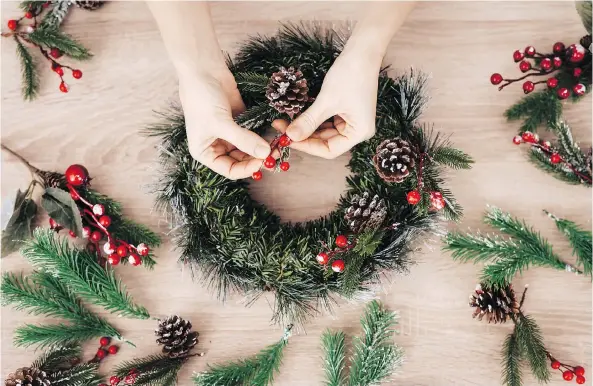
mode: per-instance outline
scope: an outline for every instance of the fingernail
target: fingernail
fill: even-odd
[[[258,144],[256,147],[255,152],[256,157],[259,158],[263,159],[267,157],[270,153],[271,149],[270,149],[269,145]]]

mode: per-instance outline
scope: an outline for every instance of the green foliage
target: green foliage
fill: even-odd
[[[553,91],[545,90],[528,95],[506,110],[505,117],[510,121],[520,120],[524,119],[520,127],[519,133],[526,131],[536,132],[538,127],[543,125],[547,128],[553,127],[561,118],[562,110],[562,104],[556,95]]]
[[[83,228],[80,211],[76,203],[68,192],[58,188],[50,187],[46,188],[41,200],[41,205],[52,219],[53,218],[59,224],[69,230],[71,230],[79,237],[83,236],[82,228]]]
[[[124,362],[115,369],[115,375],[123,379],[133,371],[137,371],[137,376],[134,385],[141,386],[173,386],[177,384],[177,375],[182,366],[189,357],[171,358],[165,355],[159,354]]]
[[[26,192],[17,191],[13,212],[5,228],[2,232],[2,240],[1,253],[3,257],[13,252],[18,249],[23,241],[31,237],[32,233],[31,227],[31,223],[37,212],[37,204],[29,197],[33,190],[31,185]]]
[[[39,79],[34,58],[33,58],[28,50],[17,36],[15,35],[14,39],[17,45],[17,54],[21,63],[22,85],[22,94],[24,99],[29,101],[35,99],[39,90]]]
[[[507,336],[503,345],[502,354],[502,367],[503,365],[502,374],[503,384],[507,386],[522,386],[522,375],[521,362],[523,358],[523,349],[518,341],[516,329],[515,331]]]
[[[576,1],[575,4],[578,13],[584,26],[588,33],[588,34],[592,34],[592,4],[591,0],[587,0],[583,1]],[[587,48],[589,47],[584,47]]]
[[[573,255],[577,256],[577,262],[582,268],[584,274],[591,276],[592,274],[592,258],[593,254],[592,249],[592,234],[591,230],[582,228],[572,221],[559,218],[546,211],[545,211],[555,222],[558,228],[568,239],[573,250]]]
[[[114,271],[110,268],[103,268],[98,264],[94,255],[85,250],[79,250],[69,246],[67,242],[58,238],[53,231],[48,230],[36,229],[32,240],[28,242],[22,250],[23,255],[39,270],[60,278],[65,282],[69,290],[81,297],[120,315],[137,318],[145,319],[150,316],[145,308],[134,303],[119,280],[115,276]]]
[[[345,334],[342,332],[332,332],[328,330],[322,334],[322,344],[324,352],[324,362],[325,380],[324,384],[327,386],[340,386],[344,384],[345,350]]]
[[[252,357],[211,367],[206,372],[198,373],[194,376],[194,382],[196,386],[216,386],[220,385],[231,386],[240,386],[244,385],[259,386],[264,386],[272,384],[275,373],[279,371],[282,359],[284,349],[288,342],[291,326],[288,326],[282,338],[276,343],[267,347]]]
[[[83,46],[78,42],[72,39],[69,35],[65,34],[54,28],[38,28],[28,35],[28,39],[34,43],[46,47],[54,47],[62,51],[65,55],[77,60],[89,60],[93,55]]]
[[[529,364],[533,375],[542,383],[548,382],[550,377],[547,360],[547,353],[539,327],[533,318],[519,313],[516,323],[515,332],[517,341],[521,347],[522,352]]]
[[[73,0],[52,0],[52,6],[50,10],[45,14],[41,23],[41,28],[58,29],[64,20],[74,2]]]

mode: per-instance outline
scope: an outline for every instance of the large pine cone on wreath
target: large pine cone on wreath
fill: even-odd
[[[176,315],[174,315],[160,321],[155,334],[158,337],[156,341],[159,345],[164,345],[162,352],[168,354],[170,358],[185,357],[189,352],[198,342],[198,332],[191,331],[192,325],[189,321],[183,319]]]
[[[79,8],[92,11],[97,9],[104,5],[105,1],[101,1],[81,0],[76,0],[75,3]]]
[[[479,284],[476,288],[475,293],[471,295],[469,305],[475,309],[473,317],[481,321],[484,317],[488,322],[499,323],[504,323],[510,316],[519,312],[519,305],[516,299],[515,293],[510,285],[502,288],[490,288],[483,284]]]
[[[387,208],[383,199],[382,199],[376,194],[371,200],[369,192],[364,192],[362,196],[354,195],[351,200],[351,206],[345,211],[345,219],[351,230],[356,234],[368,229],[377,229],[384,223],[387,213]]]
[[[377,148],[373,161],[376,169],[380,177],[387,182],[391,182],[400,183],[409,175],[410,171],[415,165],[415,160],[416,156],[409,143],[399,137],[397,138],[384,140]]]
[[[5,386],[50,386],[51,384],[48,376],[45,372],[40,369],[33,367],[24,367],[20,368],[14,373],[9,374],[5,382]]]
[[[278,112],[287,114],[292,118],[301,111],[309,100],[308,93],[309,89],[306,80],[300,70],[297,70],[293,67],[288,68],[280,67],[279,71],[272,74],[266,89],[266,96],[270,102],[270,106],[274,107]]]

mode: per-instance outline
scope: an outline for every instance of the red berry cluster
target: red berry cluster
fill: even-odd
[[[514,79],[507,79],[497,72],[491,75],[490,80],[493,85],[499,85],[499,91],[510,84],[523,80],[529,77],[546,76],[558,71],[562,71],[571,75],[573,79],[572,93],[577,96],[585,95],[587,87],[578,81],[583,71],[581,66],[588,54],[590,63],[590,54],[585,47],[579,44],[572,44],[567,49],[562,42],[558,42],[553,45],[553,53],[549,54],[538,53],[533,46],[526,47],[523,51],[517,50],[513,53],[513,57],[514,61],[519,63],[519,70],[527,75]],[[562,87],[558,88],[559,80],[557,77],[553,76],[545,80],[535,82],[528,80],[523,83],[522,87],[525,94],[532,92],[537,84],[546,84],[548,88],[555,89],[559,99],[565,99],[569,97],[572,91],[567,87]],[[528,60],[533,59],[534,65]]]
[[[109,378],[109,385],[105,384],[101,384],[98,386],[114,386],[127,385],[131,385],[135,384],[137,376],[139,375],[139,373],[137,369],[131,369],[128,374],[128,375],[123,378],[114,375]]]
[[[551,362],[551,367],[556,370],[559,370],[562,374],[564,380],[568,381],[572,381],[576,376],[575,380],[577,384],[583,384],[587,381],[584,376],[586,370],[581,366],[573,366],[565,364],[560,362],[554,358],[549,354],[548,355]]]
[[[270,154],[264,161],[260,170],[253,173],[252,178],[257,181],[263,178],[262,168],[278,171],[288,171],[290,167],[288,160],[290,152],[288,147],[292,141],[286,134],[279,135],[271,142],[270,147],[272,150]],[[277,149],[278,153],[278,158],[275,157]]]
[[[75,188],[84,188],[88,185],[90,178],[87,169],[81,165],[76,164],[68,167],[65,173],[66,185],[73,200],[78,203],[82,216],[82,220],[86,224],[83,228],[83,237],[89,240],[87,247],[91,252],[97,253],[100,263],[103,263],[104,259],[99,247],[99,243],[104,239],[106,240],[103,246],[103,251],[107,256],[106,261],[112,265],[118,265],[121,259],[127,257],[130,264],[137,266],[142,263],[141,256],[147,256],[149,253],[149,247],[144,243],[134,246],[122,240],[114,238],[108,229],[112,223],[112,219],[105,212],[105,207],[101,204],[92,204],[83,197]],[[50,228],[58,232],[63,228],[54,219],[50,218]],[[76,235],[71,229],[69,232],[72,237],[76,237]]]
[[[525,131],[520,135],[515,136],[513,139],[513,144],[519,145],[523,143],[527,143],[534,147],[541,149],[543,153],[548,155],[550,163],[555,164],[562,164],[566,167],[572,170],[574,174],[587,181],[591,182],[591,178],[579,172],[571,163],[567,161],[560,155],[556,149],[554,149],[549,141],[540,140],[538,135],[529,131]]]
[[[445,207],[446,203],[443,197],[441,192],[435,191],[429,193],[430,197],[430,209],[434,211],[438,211],[443,209]],[[409,204],[413,205],[417,205],[421,200],[421,193],[417,190],[413,190],[407,193],[407,200]]]
[[[353,248],[356,244],[356,241],[350,242],[347,236],[343,235],[338,235],[335,240],[336,249],[331,249],[324,243],[322,243],[327,252],[322,251],[316,256],[316,260],[322,265],[327,265],[332,259],[331,267],[334,272],[339,273],[343,272],[345,265],[344,261],[341,259],[336,259],[335,256],[346,252]]]
[[[99,339],[100,346],[96,353],[94,359],[90,362],[94,363],[99,362],[105,358],[108,354],[114,355],[118,353],[119,347],[115,345],[110,345],[111,339],[110,337],[103,337]]]
[[[7,22],[7,26],[13,32],[1,34],[5,37],[15,36],[30,45],[37,47],[43,55],[49,62],[52,70],[59,76],[60,80],[59,90],[65,93],[69,92],[69,87],[64,80],[64,68],[69,69],[74,79],[80,79],[83,75],[82,71],[60,63],[55,59],[59,59],[63,54],[57,47],[49,47],[49,51],[40,45],[33,42],[28,38],[28,34],[36,30],[38,22],[37,18],[39,17],[43,10],[51,5],[51,1],[43,2],[42,7],[32,4],[29,7],[24,16],[18,19],[12,19]],[[20,23],[26,19],[34,20],[32,24]]]

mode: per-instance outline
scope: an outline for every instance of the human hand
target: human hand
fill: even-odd
[[[226,69],[217,75],[209,74],[192,75],[185,77],[180,75],[179,93],[184,112],[189,151],[192,157],[217,173],[234,180],[249,177],[262,166],[263,159],[270,154],[270,146],[266,141],[255,133],[239,126],[234,122],[233,117],[244,111],[245,107],[232,74]]]

